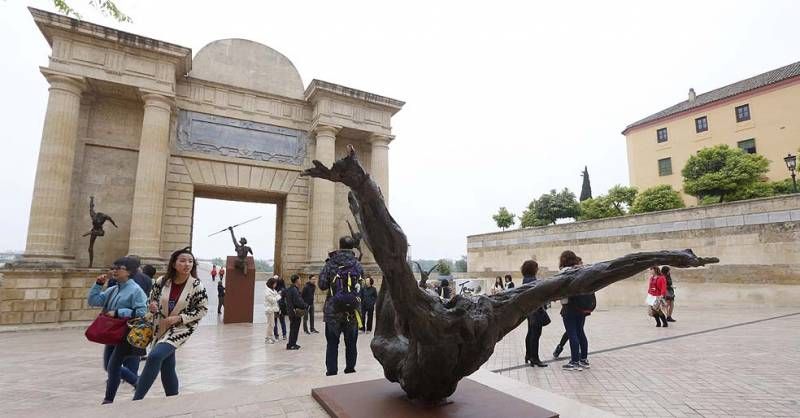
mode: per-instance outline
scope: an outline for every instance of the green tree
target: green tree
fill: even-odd
[[[448,276],[450,275],[452,270],[453,270],[453,264],[452,260],[446,259],[439,259],[438,262],[439,266],[438,264],[437,270],[440,275],[444,276]]]
[[[120,22],[132,22],[131,18],[121,11],[113,0],[91,0],[87,3],[92,7],[99,10],[104,16],[109,16]],[[53,0],[54,6],[61,12],[67,16],[73,15],[78,19],[82,19],[81,14],[71,7],[69,3],[65,0]]]
[[[733,149],[724,144],[702,149],[690,157],[682,171],[684,179],[683,186],[685,192],[696,197],[701,200],[708,196],[717,196],[719,202],[723,202],[728,195],[732,195],[739,190],[752,187],[754,183],[759,182],[768,170],[769,162],[765,157],[757,154],[749,154],[739,149]]]
[[[558,219],[569,218],[577,218],[580,212],[580,206],[574,194],[565,187],[560,193],[554,189],[543,195],[535,201],[534,208],[535,217],[541,221],[545,221],[549,224],[554,224]]]
[[[522,215],[520,218],[520,228],[528,228],[532,227],[545,226],[549,224],[550,222],[543,220],[537,218],[535,208],[536,204],[536,200],[533,200],[528,206],[526,210],[524,210]]]
[[[681,208],[685,206],[678,192],[672,189],[671,185],[658,185],[645,190],[639,194],[634,201],[630,211],[632,213],[642,213],[666,210],[671,209]]]
[[[511,213],[504,207],[500,207],[499,212],[491,217],[496,222],[497,226],[504,230],[511,226],[515,223],[515,215]]]
[[[793,184],[792,179],[788,178],[780,181],[771,182],[770,185],[773,191],[773,194],[776,195],[790,194],[794,193]]]
[[[638,192],[637,188],[619,185],[615,185],[609,190],[607,195],[608,203],[611,204],[619,216],[625,215],[631,206],[632,206]]]
[[[579,220],[586,220],[599,219],[619,216],[619,214],[609,198],[601,195],[596,198],[590,198],[580,202],[580,213]]]
[[[462,255],[460,259],[455,261],[454,263],[454,267],[453,271],[456,272],[468,272],[467,257],[466,255]]]

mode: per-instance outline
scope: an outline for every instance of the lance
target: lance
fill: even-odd
[[[234,228],[243,225],[261,218],[263,216],[259,216],[255,218],[253,218],[248,220],[232,226],[230,227],[223,228],[222,230],[216,232],[209,235],[209,237],[226,231],[230,228]]]

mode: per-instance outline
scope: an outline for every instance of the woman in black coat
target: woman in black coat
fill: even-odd
[[[539,307],[537,310],[529,314],[527,318],[528,329],[525,340],[525,363],[529,362],[531,367],[547,367],[549,366],[541,361],[539,355],[539,340],[541,336],[543,327],[550,323],[550,319],[546,312],[544,307]],[[533,260],[526,260],[521,267],[521,272],[523,276],[523,285],[537,282],[536,275],[538,272],[538,264]]]

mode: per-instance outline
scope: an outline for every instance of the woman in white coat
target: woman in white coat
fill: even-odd
[[[275,290],[278,281],[274,278],[270,278],[266,283],[266,288],[264,298],[264,305],[266,320],[266,333],[265,342],[269,344],[273,344],[277,341],[273,336],[273,331],[275,324],[275,317],[279,310],[278,302],[282,296]]]

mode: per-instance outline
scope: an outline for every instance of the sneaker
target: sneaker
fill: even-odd
[[[574,371],[581,371],[583,370],[582,366],[578,363],[569,362],[561,366],[563,370]]]
[[[311,334],[312,333],[316,334],[320,332],[316,330],[311,330]]]
[[[345,374],[349,374],[354,373],[357,371],[354,369],[345,369],[344,372]]]
[[[553,358],[558,359],[564,348],[564,347],[560,345],[558,345],[555,349],[553,353]]]
[[[667,317],[667,321],[670,322],[676,322],[675,318],[674,320],[671,316],[669,317]]]
[[[286,334],[285,336],[284,334],[282,337],[283,340],[286,340],[287,338]]]
[[[590,363],[587,361],[589,360],[583,359],[585,360],[581,360],[577,363],[583,368],[586,369],[590,369]]]

